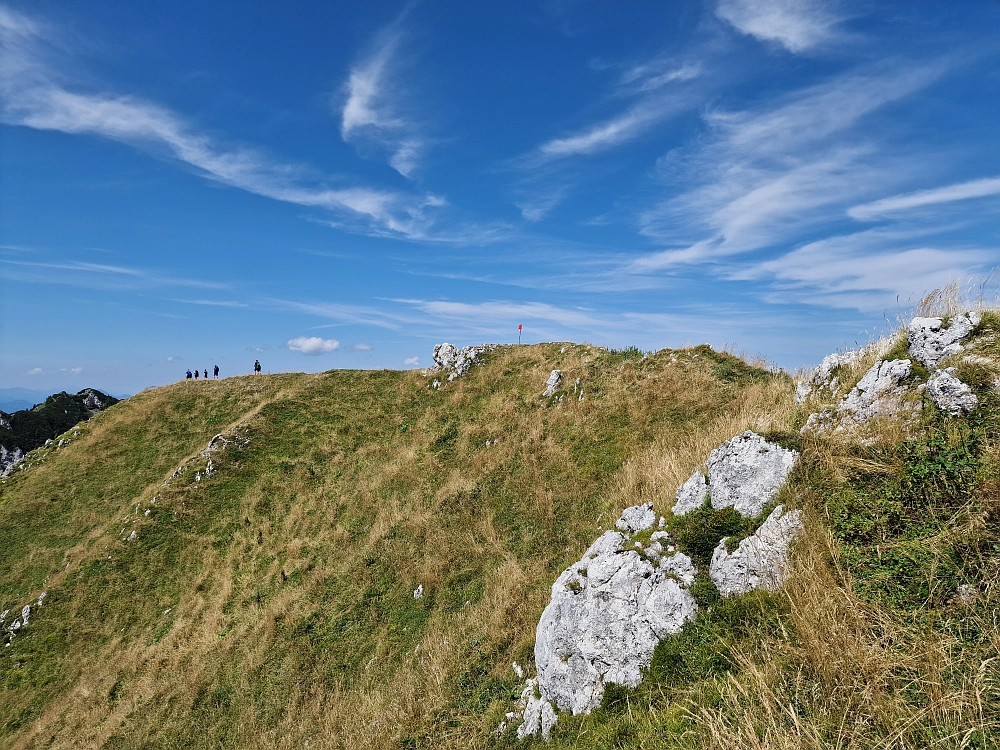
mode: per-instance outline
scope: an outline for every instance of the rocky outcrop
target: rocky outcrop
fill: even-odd
[[[723,443],[711,453],[707,463],[709,491],[712,507],[717,510],[731,506],[746,518],[757,516],[775,497],[785,482],[798,457],[797,453],[765,440],[762,436],[748,430],[737,437]]]
[[[696,470],[688,480],[678,488],[675,497],[676,502],[672,510],[673,514],[680,516],[701,507],[704,503],[708,496],[708,486],[704,475],[701,470]]]
[[[0,429],[11,430],[12,426],[9,417],[10,416],[3,412],[0,412]]]
[[[746,593],[760,588],[772,590],[779,588],[784,582],[788,572],[788,546],[802,530],[802,511],[796,510],[785,513],[782,505],[778,505],[754,534],[740,542],[736,550],[729,552],[727,545],[728,538],[723,538],[715,548],[710,566],[709,575],[723,597]]]
[[[546,381],[543,396],[546,397],[552,396],[561,383],[562,379],[562,371],[558,369],[555,369],[551,371],[550,375]]]
[[[908,389],[903,383],[912,373],[912,362],[907,359],[876,362],[852,390],[845,396],[835,410],[826,410],[809,416],[803,431],[813,430],[817,432],[836,431],[865,423],[878,416],[896,416],[910,412],[919,405],[908,406],[903,397]]]
[[[936,370],[928,380],[927,387],[928,395],[936,406],[943,412],[952,417],[957,417],[970,412],[978,405],[978,398],[972,391],[970,387],[955,376],[956,368],[949,368],[942,370]]]
[[[20,610],[20,616],[16,612],[16,607],[13,620],[8,623],[7,618],[11,611],[10,609],[4,610],[0,615],[0,638],[5,638],[6,642],[5,645],[10,646],[14,639],[21,629],[28,626],[30,620],[32,608],[30,604],[23,606]],[[46,596],[46,592],[42,592],[35,606],[41,607]]]
[[[625,531],[607,531],[593,543],[580,560],[562,573],[553,585],[551,599],[537,626],[535,651],[538,685],[537,695],[529,701],[519,736],[542,731],[555,714],[552,707],[585,714],[600,705],[606,683],[637,686],[650,662],[656,644],[666,635],[675,634],[697,613],[697,604],[688,589],[695,579],[695,569],[689,557],[675,551],[666,532],[656,532],[646,541],[633,537],[654,528],[657,518],[649,504],[626,509],[616,526]]]
[[[558,717],[551,703],[539,694],[537,679],[529,679],[522,691],[520,703],[523,708],[523,720],[517,731],[518,738],[523,739],[534,734],[540,734],[546,741],[552,728],[556,723]],[[504,723],[503,728],[507,728]]]
[[[804,380],[797,384],[795,402],[800,404],[818,395],[835,393],[839,384],[839,378],[833,374],[839,367],[855,365],[864,355],[864,350],[850,350],[842,353],[834,353],[825,357],[817,368]]]
[[[929,369],[935,368],[940,361],[961,351],[963,342],[981,321],[981,317],[976,311],[953,316],[949,321],[949,325],[945,328],[943,319],[939,317],[916,317],[910,323],[907,330],[910,356]]]
[[[10,450],[0,445],[0,478],[5,478],[12,474],[18,464],[24,460],[26,454],[21,449],[16,447]]]
[[[449,372],[447,379],[451,381],[466,374],[482,355],[496,349],[498,345],[492,344],[477,346],[469,346],[461,349],[449,343],[436,344],[433,350],[433,359],[435,364],[427,370],[428,374],[440,372]]]

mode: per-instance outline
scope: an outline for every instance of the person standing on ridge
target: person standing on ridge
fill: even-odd
[[[200,370],[196,369],[194,371],[194,378],[197,379],[199,378],[199,371]]]
[[[214,369],[214,378],[218,380],[219,372],[219,366],[215,364]]]
[[[205,369],[203,375],[204,373],[204,379],[208,380],[208,373],[207,369]]]
[[[192,379],[192,373],[190,369],[189,368],[186,372],[186,379]]]
[[[255,374],[259,374],[261,371],[261,366],[259,362],[259,360],[255,360],[254,366],[254,370]]]

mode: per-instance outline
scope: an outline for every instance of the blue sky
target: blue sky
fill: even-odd
[[[0,385],[47,389],[101,387],[120,393],[175,380],[189,367],[247,373],[257,357],[268,371],[427,366],[434,342],[514,341],[522,323],[525,341],[569,340],[652,349],[705,342],[765,356],[789,369],[818,361],[826,352],[867,339],[927,291],[953,279],[986,275],[999,263],[1000,2],[719,0],[625,3],[550,0],[531,2],[215,3],[149,0],[139,3],[34,0],[0,6]]]

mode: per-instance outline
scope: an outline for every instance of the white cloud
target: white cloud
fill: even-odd
[[[339,341],[331,339],[323,339],[319,337],[309,337],[301,336],[290,340],[286,343],[286,347],[292,351],[307,355],[318,355],[328,353],[339,349]]]
[[[927,190],[893,196],[850,208],[847,213],[853,218],[863,221],[867,221],[879,218],[886,214],[945,203],[996,195],[1000,194],[1000,178],[984,178]]]
[[[373,350],[373,346],[370,344],[364,342],[360,342],[349,348],[353,351],[369,351]]]
[[[425,140],[419,135],[417,124],[405,115],[404,94],[406,87],[400,83],[402,68],[396,61],[403,38],[401,27],[402,15],[378,35],[369,54],[353,66],[344,87],[346,96],[341,112],[341,136],[345,142],[369,142],[376,143],[390,152],[388,160],[390,166],[405,177],[411,177],[418,167],[426,145]]]
[[[665,117],[669,109],[660,103],[642,102],[616,117],[589,127],[574,135],[553,139],[539,146],[539,150],[545,157],[558,158],[576,155],[588,155],[619,144],[634,138]]]
[[[165,153],[193,168],[204,178],[279,201],[338,212],[351,221],[363,221],[369,231],[411,239],[426,239],[433,224],[425,209],[445,205],[440,197],[413,195],[364,187],[332,189],[316,185],[304,167],[277,162],[256,149],[242,147],[226,148],[196,131],[177,114],[155,103],[129,96],[74,92],[58,81],[67,76],[46,58],[42,28],[25,17],[5,9],[0,15],[0,121],[7,124],[68,133],[98,136]],[[398,155],[403,168],[415,158],[402,148]],[[358,128],[367,116],[361,110],[353,120]],[[414,143],[406,146],[412,152]]]
[[[864,232],[837,236],[809,243],[779,257],[730,273],[728,278],[745,280],[768,278],[777,282],[784,302],[795,296],[801,302],[878,311],[896,297],[905,300],[915,300],[932,290],[976,271],[996,257],[996,251],[977,248],[944,248],[914,245],[912,239],[918,232],[871,230]]]
[[[42,368],[37,367],[30,370],[26,373],[26,375],[33,376],[42,374],[43,372]]]
[[[729,23],[740,32],[754,37],[761,41],[777,43],[794,53],[801,53],[832,41],[837,36],[835,26],[842,19],[829,10],[831,3],[820,0],[720,0],[715,13],[719,18]]]
[[[900,171],[879,156],[880,149],[857,127],[864,117],[934,81],[942,72],[941,66],[906,66],[898,72],[847,75],[787,96],[777,104],[737,113],[709,112],[705,120],[713,132],[688,151],[671,155],[661,161],[660,172],[681,192],[643,212],[639,217],[641,233],[671,248],[636,260],[632,270],[645,273],[684,263],[694,263],[764,248],[794,239],[805,229],[841,218],[848,204],[901,178]]]
[[[419,366],[419,357],[415,356],[404,360],[403,364],[409,366],[415,366],[413,367]]]

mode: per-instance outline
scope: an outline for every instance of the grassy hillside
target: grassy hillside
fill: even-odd
[[[634,690],[608,688],[602,707],[589,717],[560,717],[550,748],[994,748],[1000,714],[1000,629],[995,616],[1000,565],[1000,415],[993,363],[962,364],[959,374],[976,388],[982,404],[969,418],[949,420],[928,406],[908,434],[889,423],[876,425],[867,442],[798,434],[808,409],[794,406],[792,380],[704,348],[650,354],[559,344],[502,348],[438,392],[420,372],[335,372],[182,383],[141,393],[82,425],[69,447],[32,453],[28,468],[0,487],[0,611],[48,597],[0,658],[0,736],[7,747],[144,747],[493,748],[526,746],[498,727],[524,684],[510,668],[515,660],[532,673],[534,630],[554,579],[629,505],[649,501],[665,514],[676,489],[721,441],[751,428],[803,453],[781,500],[806,510],[808,532],[795,549],[796,571],[785,590],[719,600],[711,584],[696,586],[703,613],[678,636],[660,643],[645,682]],[[739,533],[731,514],[697,511],[674,525],[681,548],[702,560],[722,535]],[[985,316],[974,351],[996,363],[1000,318]],[[221,431],[250,439],[212,454],[213,474],[202,450]],[[548,371],[561,367],[564,386],[551,398],[540,396]],[[875,355],[838,374],[848,386],[859,379]]]
[[[498,350],[468,374],[436,392],[419,372],[335,372],[182,383],[141,393],[84,424],[69,447],[32,453],[31,467],[0,486],[0,608],[20,607],[48,591],[44,604],[0,657],[0,735],[10,747],[466,747],[496,744],[494,730],[520,688],[510,663],[531,664],[535,625],[553,580],[626,505],[652,499],[662,511],[672,504],[672,493],[718,442],[750,427],[765,432],[790,429],[791,381],[704,348],[649,356],[579,346],[542,345]],[[214,434],[236,428],[250,443],[213,454],[214,474],[205,478],[202,451]],[[539,395],[553,367],[564,371],[564,387],[551,399]],[[189,469],[161,486],[185,461]]]

